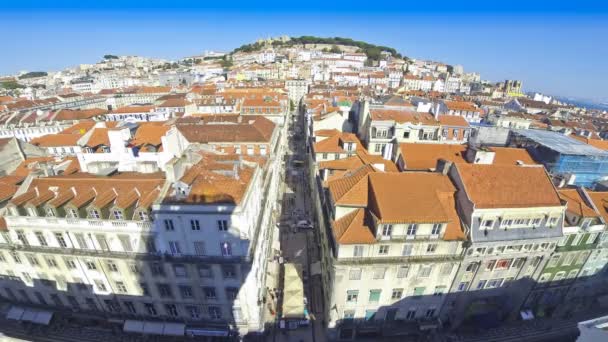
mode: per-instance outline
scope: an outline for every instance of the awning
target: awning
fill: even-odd
[[[284,291],[282,313],[284,318],[296,318],[300,319],[305,317],[304,312],[304,290],[301,275],[300,266],[292,263],[286,263],[284,266]]]
[[[227,330],[205,329],[197,328],[190,328],[186,329],[186,335],[191,336],[200,336],[219,337],[226,337],[229,335],[229,331]]]
[[[8,319],[15,320],[21,320],[21,318],[23,315],[25,310],[22,308],[13,306],[13,307],[10,308],[6,315],[7,320]]]
[[[123,327],[123,331],[126,332],[136,333],[151,334],[159,335],[178,336],[184,336],[185,325],[180,323],[173,323],[151,322],[131,320],[125,320]]]
[[[148,334],[153,334],[162,335],[164,330],[164,325],[163,323],[149,322],[144,322],[144,324],[142,332]]]
[[[17,307],[13,306],[9,310],[6,315],[7,319],[27,321],[38,324],[48,325],[52,319],[53,313],[48,311]]]
[[[123,331],[128,332],[138,333],[142,333],[143,331],[144,322],[140,321],[128,320],[126,320],[123,327]]]
[[[48,325],[52,319],[53,313],[46,311],[38,311],[35,317],[32,321],[34,323]]]
[[[164,326],[163,334],[165,335],[174,336],[184,336],[185,329],[185,325],[180,323],[165,323]]]

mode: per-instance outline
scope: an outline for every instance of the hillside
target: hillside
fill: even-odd
[[[287,47],[296,45],[313,44],[319,44],[332,45],[331,52],[339,52],[339,45],[357,47],[359,52],[365,53],[370,61],[376,61],[380,59],[382,52],[388,52],[398,58],[406,58],[396,51],[396,49],[389,47],[376,45],[361,41],[356,41],[350,38],[334,37],[325,38],[312,36],[302,36],[300,37],[293,37],[286,41],[275,40],[270,44],[262,44],[258,42],[250,44],[246,44],[232,51],[232,53],[241,52],[249,52],[258,51],[270,46],[275,47]]]

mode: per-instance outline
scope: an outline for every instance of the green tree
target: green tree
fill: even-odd
[[[331,53],[340,53],[342,52],[340,48],[338,46],[334,44],[334,46],[333,44],[330,50]]]
[[[102,57],[107,60],[112,59],[118,59],[119,57],[115,55],[107,54]]]
[[[290,101],[290,112],[293,112],[295,108],[295,104],[291,99]]]

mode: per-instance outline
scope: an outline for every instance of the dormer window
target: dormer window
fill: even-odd
[[[138,213],[140,220],[145,221],[149,221],[149,216],[147,212],[143,211],[139,211]]]
[[[115,209],[114,211],[113,209],[113,215],[114,219],[119,220],[123,220],[123,214],[121,210],[119,210]]]
[[[12,215],[15,216],[19,216],[19,211],[17,207],[11,207],[10,210]]]
[[[55,217],[56,215],[55,216],[55,212],[52,207],[51,209],[50,207],[48,208],[46,208],[46,216],[49,217]]]
[[[89,212],[90,217],[95,219],[99,219],[100,217],[99,211],[95,209],[91,209]]]
[[[38,216],[35,208],[31,207],[28,207],[27,209],[28,215],[34,217]]]
[[[67,216],[70,218],[77,218],[79,217],[78,212],[78,210],[74,208],[69,208],[67,211]]]
[[[441,231],[442,227],[442,224],[440,223],[435,223],[432,228],[431,235],[439,235]]]

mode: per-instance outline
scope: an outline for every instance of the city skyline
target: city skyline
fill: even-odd
[[[0,60],[0,75],[13,74],[23,70],[34,71],[38,70],[55,71],[80,64],[96,63],[104,54],[135,55],[158,58],[176,59],[210,50],[228,51],[262,37],[285,35],[293,36],[314,35],[325,37],[340,36],[393,47],[409,58],[433,60],[453,65],[463,65],[466,71],[480,72],[482,79],[493,81],[508,79],[522,79],[525,91],[542,91],[550,94],[605,102],[608,98],[601,86],[608,73],[601,59],[608,51],[608,46],[594,45],[596,37],[607,36],[608,27],[605,23],[606,5],[592,4],[596,7],[558,8],[541,16],[541,6],[530,6],[516,15],[506,15],[500,7],[479,6],[475,11],[470,3],[460,9],[448,5],[433,11],[420,4],[408,10],[401,5],[395,5],[394,12],[383,6],[364,12],[352,7],[339,12],[338,4],[333,4],[321,13],[314,12],[316,4],[272,7],[270,3],[263,9],[233,4],[206,8],[187,2],[178,10],[163,9],[162,4],[155,2],[136,12],[107,7],[76,7],[72,1],[62,1],[53,9],[44,6],[44,2],[29,1],[19,5],[3,4],[0,28],[13,33]],[[592,14],[587,8],[596,9]],[[41,51],[46,58],[40,58]]]

